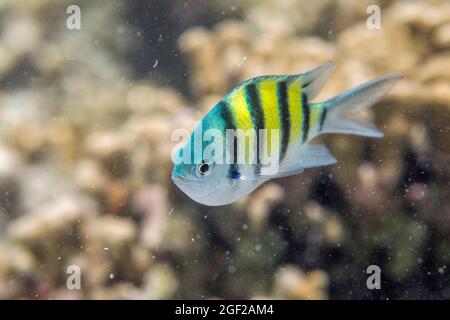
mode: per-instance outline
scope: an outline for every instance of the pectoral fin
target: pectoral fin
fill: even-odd
[[[309,142],[297,148],[292,149],[281,163],[278,172],[270,178],[277,178],[284,177],[300,173],[305,169],[310,168],[324,166],[333,164],[337,162],[335,158],[331,154],[326,146],[320,143],[313,143]]]

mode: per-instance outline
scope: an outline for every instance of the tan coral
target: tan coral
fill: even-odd
[[[275,275],[274,292],[275,296],[282,298],[313,300],[321,300],[327,298],[326,288],[328,285],[328,277],[325,272],[316,269],[308,274],[306,274],[301,270],[294,266],[289,265],[281,268],[279,272]]]

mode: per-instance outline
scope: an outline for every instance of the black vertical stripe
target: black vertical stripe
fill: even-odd
[[[248,109],[250,113],[254,127],[256,131],[257,141],[257,163],[259,164],[261,163],[259,155],[260,150],[259,149],[260,144],[259,130],[265,128],[264,112],[261,105],[258,89],[256,84],[252,83],[245,87],[245,95]],[[259,170],[258,165],[257,165],[255,170]]]
[[[231,111],[229,105],[223,100],[219,102],[220,112],[223,120],[225,129],[224,132],[224,142],[227,137],[226,133],[226,129],[230,129],[237,130],[236,125]],[[237,158],[237,140],[236,135],[234,135],[233,146],[233,163],[231,163],[228,172],[228,176],[234,180],[239,175],[238,171]]]
[[[309,124],[310,112],[309,105],[307,100],[307,96],[304,94],[302,94],[302,110],[303,116],[302,135],[302,139],[303,143],[307,140],[308,136],[309,128]]]
[[[319,130],[317,131],[321,132],[323,128],[324,122],[326,118],[327,110],[326,108],[323,108],[321,112],[319,123]]]
[[[264,112],[261,105],[260,100],[259,93],[256,84],[249,84],[245,89],[245,95],[248,109],[251,115],[254,126],[257,130],[264,129]]]
[[[225,129],[236,129],[236,127],[229,105],[223,100],[219,102],[219,106],[221,115],[224,121]]]
[[[278,106],[279,115],[280,119],[281,141],[280,161],[283,160],[286,153],[289,142],[290,136],[290,117],[288,101],[288,96],[287,83],[284,81],[282,81],[277,84]]]

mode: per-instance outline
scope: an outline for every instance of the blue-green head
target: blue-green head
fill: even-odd
[[[188,143],[178,150],[172,173],[172,180],[184,193],[197,202],[207,205],[221,205],[229,203],[226,193],[231,192],[230,187],[233,182],[228,178],[230,164],[225,164],[219,160],[219,155],[214,152],[208,152],[208,147],[210,144],[204,142],[202,131],[197,128],[192,135]],[[201,135],[200,139],[196,139],[199,135]]]

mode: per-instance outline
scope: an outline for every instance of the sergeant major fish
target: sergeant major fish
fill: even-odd
[[[328,101],[315,103],[311,102],[334,70],[334,63],[328,63],[303,74],[263,76],[253,78],[241,83],[229,93],[209,111],[192,133],[191,140],[196,132],[211,129],[217,129],[224,133],[229,129],[279,130],[277,149],[279,157],[279,166],[274,174],[264,176],[261,172],[261,163],[250,164],[244,163],[224,163],[217,160],[218,155],[212,154],[208,157],[201,155],[192,163],[175,163],[172,174],[172,179],[177,186],[192,199],[204,205],[215,206],[230,204],[244,197],[268,180],[297,174],[308,168],[330,165],[337,162],[324,145],[313,139],[322,134],[337,133],[379,138],[384,135],[374,125],[355,119],[354,114],[373,105],[389,92],[396,82],[403,77],[400,73],[390,73],[348,90]],[[192,152],[192,144],[188,143],[178,150],[178,156]],[[235,145],[226,145],[224,152],[236,154]]]

